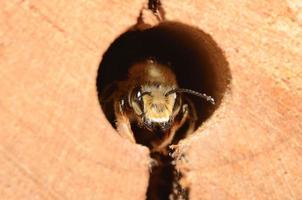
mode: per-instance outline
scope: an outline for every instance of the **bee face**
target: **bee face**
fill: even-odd
[[[180,97],[175,93],[167,95],[166,94],[173,89],[171,86],[165,86],[158,84],[154,85],[144,85],[138,88],[134,89],[131,98],[130,102],[135,114],[136,114],[139,123],[149,130],[154,131],[158,130],[165,131],[169,129],[172,125],[174,117],[179,112],[180,108]]]

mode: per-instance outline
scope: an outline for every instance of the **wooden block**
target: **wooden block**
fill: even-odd
[[[135,24],[140,10],[144,2],[138,0],[132,1],[66,1],[13,0],[0,2],[0,148],[0,199],[145,199],[148,182],[148,150],[144,147],[132,144],[119,137],[104,116],[98,101],[96,89],[96,76],[103,53],[118,36]],[[255,1],[184,1],[164,0],[163,4],[168,20],[177,21],[199,28],[212,36],[224,53],[228,61],[232,77],[229,92],[225,94],[223,102],[211,118],[200,127],[194,136],[181,142],[181,148],[186,155],[187,163],[179,164],[186,172],[186,179],[190,185],[190,199],[302,199],[302,153],[301,149],[302,117],[302,94],[301,69],[302,46],[301,9],[296,1],[275,1],[271,2]]]

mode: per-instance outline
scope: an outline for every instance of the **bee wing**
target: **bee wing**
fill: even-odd
[[[116,81],[105,86],[104,88],[99,95],[99,99],[100,99],[103,111],[107,118],[109,120],[113,127],[115,127],[115,122],[114,124],[115,119],[114,106],[113,106],[115,98],[117,94],[116,93],[118,85]]]
[[[115,91],[117,91],[118,85],[117,81],[113,81],[115,82],[110,83],[104,87],[105,88],[101,91],[100,98],[101,102],[106,103],[112,101],[115,95]]]

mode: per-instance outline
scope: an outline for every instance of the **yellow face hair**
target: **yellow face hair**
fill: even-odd
[[[173,114],[173,109],[176,97],[176,94],[173,94],[166,96],[164,91],[158,89],[156,90],[151,90],[153,91],[148,94],[150,95],[146,95],[142,96],[143,102],[144,113],[146,120],[157,123],[165,123],[172,119],[171,118]]]
[[[141,88],[143,96],[141,97],[142,101],[142,105],[140,106],[144,115],[144,117],[147,122],[156,123],[168,123],[171,119],[173,115],[173,110],[176,98],[176,94],[166,95],[172,88],[168,86],[156,85],[145,85]]]

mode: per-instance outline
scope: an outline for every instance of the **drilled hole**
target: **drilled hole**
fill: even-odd
[[[187,88],[211,95],[215,100],[215,105],[200,99],[192,96],[191,98],[196,108],[198,120],[197,127],[207,120],[220,105],[231,78],[227,62],[221,50],[210,36],[202,31],[196,28],[176,22],[166,22],[152,28],[142,31],[129,30],[114,41],[104,55],[98,71],[97,84],[97,88],[100,98],[100,102],[104,102],[104,91],[111,93],[116,89],[110,86],[117,81],[127,79],[127,73],[130,66],[134,63],[150,57],[155,58],[158,62],[163,63],[171,68],[176,75],[179,86],[183,88]],[[175,177],[171,163],[171,158],[153,154],[152,157],[163,161],[165,167],[161,169],[154,168],[153,177],[151,173],[148,192],[148,199],[167,199],[172,189],[172,182]],[[112,107],[106,107],[101,103],[104,113],[109,121],[115,128],[115,119]],[[138,143],[148,146],[148,143],[142,134],[135,134],[139,131],[134,125],[133,129]],[[176,143],[183,138],[184,127],[179,130],[173,142]],[[152,183],[152,178],[155,180],[160,179],[168,181],[168,185],[160,188],[156,181]],[[155,192],[159,193],[156,198]],[[160,191],[153,191],[157,189],[158,187]]]

